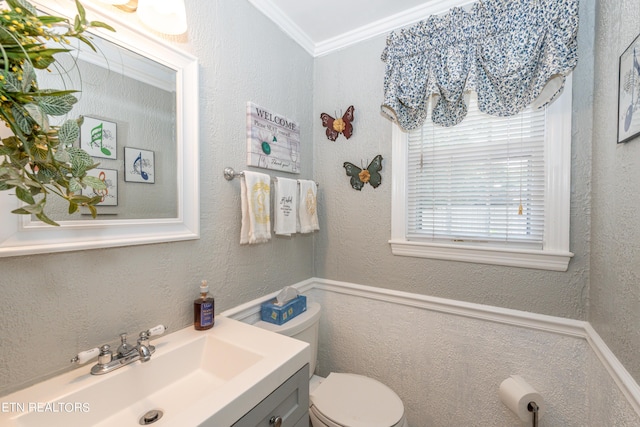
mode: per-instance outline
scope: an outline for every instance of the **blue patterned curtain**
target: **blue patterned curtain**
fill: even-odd
[[[452,126],[463,120],[467,112],[465,94],[472,90],[477,93],[480,110],[491,115],[504,116],[513,115],[533,104],[539,107],[549,104],[562,92],[565,78],[577,65],[578,0],[480,0],[468,10],[453,8],[446,15],[433,16],[410,27],[389,34],[382,58],[386,65],[382,111],[407,131],[421,127],[427,116],[427,105],[433,99],[432,121],[443,126]]]

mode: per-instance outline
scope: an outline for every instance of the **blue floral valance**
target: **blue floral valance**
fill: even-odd
[[[432,121],[443,126],[452,126],[463,120],[467,112],[465,93],[475,89],[480,110],[491,115],[504,116],[516,114],[530,105],[543,106],[549,104],[562,92],[565,78],[577,65],[578,0],[480,0],[468,10],[453,8],[445,15],[433,16],[410,27],[392,32],[388,37],[382,59],[386,64],[382,111],[406,130],[416,129],[425,122],[429,102],[433,100]]]

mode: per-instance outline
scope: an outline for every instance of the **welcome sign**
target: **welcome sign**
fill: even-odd
[[[279,114],[268,110],[249,101],[247,105],[247,165],[262,168],[294,173],[300,173],[300,133],[298,123]]]

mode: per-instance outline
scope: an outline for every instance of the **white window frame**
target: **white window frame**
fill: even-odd
[[[571,99],[572,80],[570,75],[566,80],[564,90],[561,96],[547,108],[547,124],[545,138],[545,219],[543,245],[542,249],[511,248],[503,244],[499,246],[489,244],[480,246],[462,243],[454,244],[407,240],[407,142],[408,134],[400,129],[398,125],[392,123],[392,220],[390,245],[394,255],[509,266],[558,271],[566,271],[570,260],[574,254],[569,251],[570,237],[571,147]]]

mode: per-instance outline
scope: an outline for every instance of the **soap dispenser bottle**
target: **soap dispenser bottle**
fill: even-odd
[[[207,330],[214,326],[214,298],[208,295],[209,288],[206,280],[202,280],[200,287],[200,297],[194,301],[194,328],[197,330]]]

